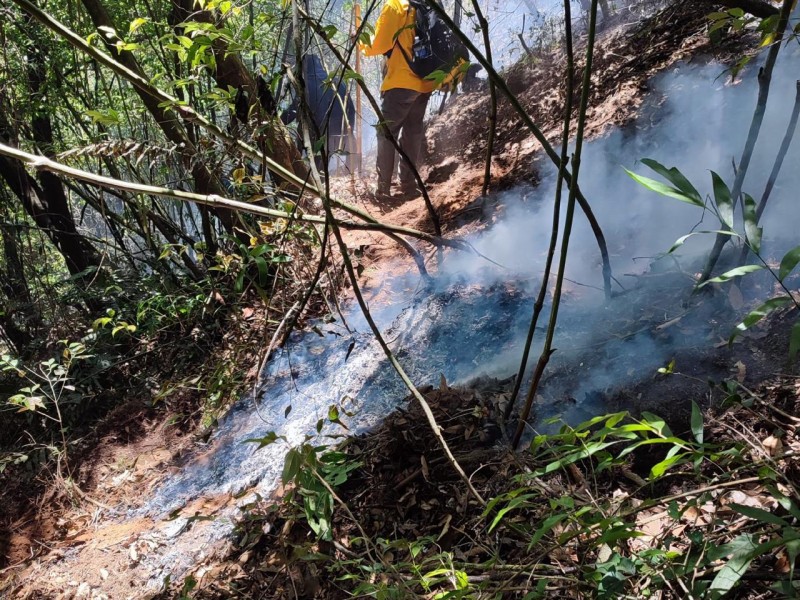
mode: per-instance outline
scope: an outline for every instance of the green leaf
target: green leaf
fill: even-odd
[[[364,82],[364,79],[362,75],[352,70],[348,69],[343,72],[343,82],[347,83],[352,80]]]
[[[642,422],[652,427],[654,431],[666,437],[670,437],[674,436],[664,420],[656,415],[647,411],[643,411],[641,415],[642,417]]]
[[[261,256],[253,258],[258,269],[259,279],[259,284],[263,286],[268,282],[268,266],[266,260]]]
[[[329,408],[328,417],[328,419],[332,422],[338,422],[340,417],[339,416],[339,410],[337,406],[333,405]]]
[[[741,536],[726,546],[735,548],[732,556],[718,573],[712,582],[709,590],[711,598],[720,598],[732,589],[735,584],[740,580],[755,557],[759,549],[753,538],[746,536]]]
[[[749,194],[744,194],[745,201],[744,206],[744,223],[746,238],[753,252],[757,254],[760,252],[763,228],[758,227],[757,208],[755,200]]]
[[[794,571],[797,558],[800,553],[800,540],[795,539],[786,543],[786,548],[787,554],[789,558],[790,570],[790,579],[794,579]]]
[[[245,272],[242,268],[238,274],[234,283],[234,291],[237,293],[242,293],[244,289]]]
[[[700,409],[696,402],[692,401],[691,422],[691,429],[696,441],[700,444],[703,444],[704,436],[703,417]]]
[[[507,513],[515,509],[524,503],[527,504],[529,500],[535,497],[535,494],[523,494],[511,500],[504,508],[500,509],[491,524],[489,530],[490,533],[502,520]]]
[[[783,527],[788,527],[791,525],[783,519],[767,511],[758,508],[734,503],[732,503],[728,506],[746,517],[766,523]]]
[[[701,195],[682,173],[676,167],[667,168],[653,159],[642,159],[641,162],[669,181],[671,183],[685,195],[692,198],[699,205],[704,205]]]
[[[666,185],[661,182],[642,176],[636,174],[626,169],[626,173],[635,181],[650,190],[665,196],[674,198],[686,203],[701,207],[704,207],[704,204],[694,198],[683,193],[679,190]]]
[[[756,272],[763,269],[763,267],[759,265],[746,265],[732,269],[717,277],[710,279],[699,286],[702,287],[711,283],[723,283],[735,278],[746,275],[753,272]]]
[[[528,545],[529,550],[534,547],[536,543],[540,541],[544,535],[551,531],[554,527],[567,518],[568,514],[560,513],[551,516],[545,519],[541,526],[535,532]]]
[[[653,466],[650,471],[650,479],[656,479],[662,476],[672,467],[685,462],[686,458],[686,454],[676,454],[665,459]]]
[[[258,449],[268,446],[278,441],[278,440],[285,439],[283,436],[279,436],[274,432],[268,432],[266,435],[260,438],[249,438],[244,440],[244,443],[258,443]]]
[[[800,319],[793,326],[790,338],[790,347],[789,352],[790,360],[794,361],[796,358],[800,349]]]
[[[729,228],[733,228],[733,203],[730,190],[727,185],[717,173],[711,171],[715,200],[719,217],[722,224]]]
[[[299,471],[302,457],[296,449],[292,448],[289,451],[286,456],[281,478],[284,485],[293,480]]]
[[[775,310],[791,302],[791,298],[787,296],[779,296],[769,300],[748,314],[742,322],[737,325],[729,340],[730,344],[741,333],[745,331],[760,321],[769,314]]]
[[[148,19],[139,17],[133,20],[129,25],[129,33],[132,34],[142,26],[148,22]]]
[[[779,279],[782,281],[791,273],[800,261],[800,245],[787,253],[782,259],[779,271]]]

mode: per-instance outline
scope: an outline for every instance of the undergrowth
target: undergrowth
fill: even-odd
[[[492,598],[649,598],[796,597],[795,565],[800,549],[800,496],[797,489],[796,384],[783,382],[756,393],[733,381],[715,387],[726,397],[724,410],[703,412],[692,402],[691,423],[686,435],[676,435],[662,418],[646,412],[637,418],[626,412],[601,416],[574,427],[563,425],[554,433],[534,437],[524,452],[511,455],[504,445],[483,448],[477,433],[462,442],[462,460],[471,467],[473,480],[489,503],[483,508],[463,492],[461,483],[439,460],[413,423],[414,414],[395,416],[378,432],[334,446],[306,444],[288,455],[282,480],[287,491],[278,505],[256,502],[248,507],[238,529],[238,563],[246,566],[228,584],[201,585],[199,597],[257,597]],[[475,429],[489,417],[462,409],[475,401],[451,390],[437,393],[436,403],[450,406],[451,417],[462,407],[460,421],[447,427],[460,436]],[[390,450],[405,439],[403,467],[393,468],[399,456]]]

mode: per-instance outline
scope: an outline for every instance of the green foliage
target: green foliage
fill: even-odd
[[[741,265],[699,284],[698,289],[713,284],[727,283],[756,272],[766,271],[775,279],[784,292],[769,299],[753,310],[736,326],[729,339],[730,344],[742,333],[779,308],[790,305],[800,309],[800,305],[784,283],[800,263],[800,246],[792,249],[784,255],[776,272],[760,254],[762,231],[757,222],[756,205],[754,199],[746,194],[743,195],[743,206],[744,236],[733,230],[734,201],[729,188],[720,176],[712,171],[712,185],[714,192],[714,200],[711,206],[720,221],[721,229],[716,231],[693,232],[678,239],[666,253],[671,253],[683,245],[691,236],[710,233],[729,235],[743,241],[762,264]],[[693,205],[706,208],[696,189],[677,168],[667,168],[650,158],[641,161],[675,186],[668,186],[658,181],[637,175],[627,170],[628,175],[645,187],[662,195],[674,198]],[[800,349],[800,317],[790,334],[789,358],[794,361]]]
[[[637,419],[624,412],[600,416],[575,427],[563,426],[557,433],[536,436],[530,444],[530,459],[538,466],[529,472],[520,472],[508,481],[507,490],[491,499],[482,514],[483,526],[476,524],[474,535],[483,540],[502,540],[501,545],[526,548],[525,566],[517,567],[502,560],[473,563],[437,546],[439,538],[430,536],[414,539],[350,538],[348,556],[308,555],[346,590],[358,597],[402,598],[420,595],[436,598],[502,597],[517,568],[523,568],[529,583],[528,598],[551,598],[554,590],[565,585],[581,591],[581,597],[613,599],[624,597],[658,597],[678,588],[697,600],[713,600],[733,592],[750,570],[764,568],[759,561],[771,553],[786,551],[792,563],[800,553],[799,508],[793,487],[766,483],[777,504],[757,506],[724,500],[726,489],[737,489],[734,478],[746,479],[756,473],[766,482],[788,482],[774,458],[755,459],[745,444],[709,442],[702,411],[692,402],[689,439],[674,434],[662,418],[646,413]],[[302,501],[302,514],[312,533],[322,539],[329,539],[333,516],[330,508],[338,501],[331,491],[346,482],[356,465],[342,453],[305,444],[288,452],[282,480],[296,486],[288,502]],[[634,456],[656,457],[640,493],[613,497],[602,491],[604,478],[629,467]],[[548,556],[558,551],[573,555],[580,566],[571,576],[553,580],[547,577]],[[586,481],[569,493],[553,494],[549,486],[565,478],[573,479],[577,470]],[[652,492],[657,489],[674,490],[668,482],[695,481],[698,489],[689,488],[685,493],[660,497]],[[662,522],[659,535],[641,529],[654,518]],[[339,466],[340,476],[321,475],[325,462]],[[253,443],[273,443],[279,439],[272,435]],[[560,561],[554,572],[568,572]],[[705,514],[710,521],[687,516]],[[732,522],[736,522],[736,533],[727,531]],[[792,580],[782,586],[795,590]]]
[[[777,38],[777,27],[779,19],[777,14],[764,19],[759,18],[751,15],[740,8],[733,8],[723,11],[710,13],[707,17],[709,21],[708,34],[712,40],[718,40],[721,35],[726,32],[738,33],[747,30],[754,30],[760,35],[760,47],[764,48],[773,44]],[[734,79],[741,71],[754,57],[753,55],[745,55],[740,58],[730,70]]]

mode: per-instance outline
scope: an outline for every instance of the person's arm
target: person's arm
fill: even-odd
[[[394,46],[397,38],[405,24],[406,13],[403,11],[398,11],[393,3],[387,3],[383,9],[376,23],[375,32],[370,45],[362,44],[358,44],[365,56],[377,56],[385,54],[390,51]]]

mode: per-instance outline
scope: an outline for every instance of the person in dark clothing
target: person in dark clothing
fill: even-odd
[[[350,153],[353,149],[353,140],[352,129],[356,115],[355,105],[347,92],[347,88],[344,82],[340,81],[334,92],[335,81],[328,81],[329,77],[319,56],[309,53],[302,58],[305,97],[309,110],[313,126],[312,131],[312,145],[316,143],[323,135],[326,139],[326,147],[329,158],[338,152]],[[298,101],[296,97],[290,106],[284,113],[282,118],[287,124],[297,119]]]

